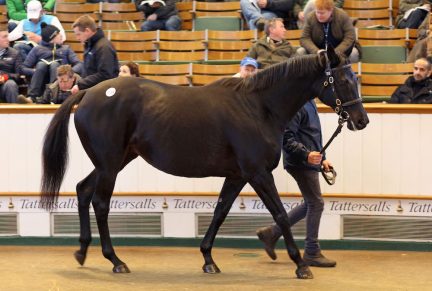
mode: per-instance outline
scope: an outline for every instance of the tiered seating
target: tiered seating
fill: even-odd
[[[167,64],[163,65],[153,64],[140,64],[139,67],[140,74],[145,78],[157,81],[174,85],[189,86],[190,84],[188,77],[191,71],[191,63],[185,64]]]
[[[131,2],[127,3],[113,3],[101,2],[101,10],[100,8],[102,23],[102,28],[105,30],[134,30],[132,31],[140,30],[141,25],[144,20],[144,14],[141,12],[136,10],[135,4]]]
[[[84,14],[90,15],[96,22],[100,24],[100,16],[101,18],[100,9],[100,4],[96,3],[97,4],[87,3],[83,4],[75,3],[57,3],[55,7],[54,12],[55,16],[57,16],[65,29],[66,30],[72,30],[72,25],[75,21],[78,18]]]
[[[77,40],[74,34],[74,32],[68,31],[66,31],[66,40],[65,44],[70,46],[80,59],[83,60],[83,56],[84,48],[83,44]]]
[[[346,0],[344,3],[343,9],[347,12],[350,17],[359,19],[358,20],[356,27],[363,27],[376,25],[380,25],[389,27],[393,25],[392,7],[390,5],[391,2],[388,0],[375,0],[371,1],[351,0]]]
[[[205,31],[196,31],[192,32],[188,31],[162,31],[158,31],[158,37],[155,43],[157,50],[157,61],[181,62],[202,61],[206,59],[205,35]]]
[[[296,47],[300,47],[300,38],[302,34],[302,30],[298,29],[299,30],[287,30],[285,34],[285,38],[290,42],[292,46]]]
[[[157,31],[141,32],[137,32],[133,31],[129,32],[119,31],[109,31],[108,35],[108,39],[110,39],[117,52],[118,58],[121,60],[128,60],[136,62],[151,61],[155,61],[157,58],[156,48],[154,43],[157,39],[158,33]]]
[[[237,31],[217,31],[209,30],[207,33],[207,48],[208,52],[207,59],[209,61],[220,61],[222,62],[231,61],[239,63],[242,58],[245,57],[248,51],[254,42],[257,38],[257,34],[255,30]]]
[[[361,71],[360,81],[361,94],[363,98],[364,102],[377,102],[388,101],[390,97],[397,87],[403,84],[408,77],[412,74],[413,68],[413,63],[385,64],[379,64],[361,63],[360,71]]]
[[[182,24],[181,29],[184,30],[192,30],[193,24],[192,12],[193,6],[193,2],[176,2],[176,7],[178,11],[179,15],[179,16],[182,20]]]
[[[7,9],[6,5],[0,5],[0,29],[3,30],[7,30],[7,25],[8,21],[7,14]]]
[[[233,2],[207,2],[193,1],[193,8],[191,12],[193,20],[193,30],[203,30],[207,29],[214,30],[242,30],[242,18],[239,1]]]
[[[192,64],[192,71],[190,77],[191,82],[193,86],[200,86],[205,85],[212,82],[225,77],[231,77],[235,74],[239,72],[239,64],[223,65],[199,64]]]

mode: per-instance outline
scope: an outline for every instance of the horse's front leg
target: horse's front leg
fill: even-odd
[[[261,172],[253,177],[250,182],[250,183],[269,211],[282,232],[288,253],[290,257],[295,263],[297,266],[296,274],[299,279],[309,279],[313,278],[312,273],[307,265],[303,260],[301,256],[292,234],[288,216],[284,208],[276,188],[272,174],[269,172]]]
[[[114,250],[110,236],[108,224],[108,216],[110,208],[110,199],[112,195],[117,173],[102,173],[98,175],[96,189],[95,194],[92,200],[92,204],[94,208],[95,213],[101,241],[102,251],[104,257],[111,261],[114,266],[112,271],[115,273],[130,273],[130,271],[126,264],[119,259],[116,255]]]
[[[84,264],[86,258],[88,247],[92,239],[91,234],[89,208],[93,194],[94,194],[96,183],[95,176],[95,170],[93,170],[87,177],[77,184],[76,190],[77,192],[78,206],[80,225],[80,235],[79,239],[80,245],[80,250],[76,251],[74,255],[76,260],[78,261],[80,265]]]
[[[233,203],[240,192],[246,183],[244,180],[239,180],[226,178],[223,185],[222,189],[220,193],[217,205],[215,209],[213,218],[205,235],[201,243],[200,250],[203,255],[205,263],[202,268],[204,272],[212,274],[216,273],[220,273],[220,270],[213,260],[211,253],[214,240],[219,229],[226,217],[230,210]]]

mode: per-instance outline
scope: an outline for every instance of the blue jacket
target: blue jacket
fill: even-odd
[[[322,138],[321,127],[316,105],[315,104],[314,100],[310,100],[299,110],[289,123],[285,131],[283,139],[283,148],[282,146],[284,167],[289,168],[320,170],[320,166],[311,165],[307,161],[308,154],[312,151],[320,151],[322,148]]]
[[[81,63],[81,62],[73,50],[67,45],[56,45],[42,41],[41,40],[41,44],[33,48],[27,56],[24,61],[22,70],[23,74],[30,76],[33,74],[34,68],[38,62],[44,59],[47,61],[59,60],[62,65],[69,64],[72,66],[74,66]]]

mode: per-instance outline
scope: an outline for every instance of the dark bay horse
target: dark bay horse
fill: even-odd
[[[220,272],[211,255],[213,242],[219,229],[240,191],[249,182],[282,230],[288,253],[297,266],[296,274],[299,279],[312,278],[312,273],[304,262],[294,241],[287,215],[277,191],[272,174],[280,159],[283,132],[287,123],[306,101],[317,95],[324,102],[349,118],[349,129],[363,129],[369,121],[358,94],[355,75],[346,61],[329,49],[328,53],[292,59],[264,70],[249,79],[226,78],[203,87],[179,87],[139,78],[125,77],[109,80],[69,97],[57,111],[52,119],[44,139],[43,152],[43,169],[41,202],[49,210],[58,197],[60,187],[67,167],[68,149],[68,125],[73,105],[80,103],[75,115],[75,126],[83,146],[95,168],[89,175],[77,184],[78,208],[80,220],[80,249],[74,254],[80,265],[84,264],[91,237],[89,213],[89,204],[93,205],[99,230],[103,255],[114,264],[113,272],[124,273],[129,272],[128,266],[117,257],[112,245],[108,227],[109,205],[117,175],[129,162],[139,156],[158,169],[177,176],[192,177],[220,176],[225,178],[212,221],[200,247],[205,262],[203,268],[205,273],[216,273]]]

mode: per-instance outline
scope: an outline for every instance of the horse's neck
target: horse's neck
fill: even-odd
[[[306,102],[314,97],[314,91],[311,80],[315,80],[318,75],[316,76],[312,76],[309,78],[293,78],[289,80],[284,80],[265,90],[262,94],[264,105],[272,114],[274,119],[277,119],[278,126],[284,129],[287,123]]]

